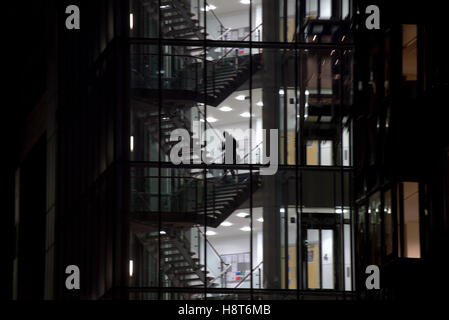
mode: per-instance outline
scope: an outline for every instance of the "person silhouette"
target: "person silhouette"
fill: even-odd
[[[225,131],[224,130],[223,135],[224,139],[222,143],[222,147],[223,163],[226,164],[233,164],[231,165],[237,164],[237,141],[229,132]],[[227,139],[232,139],[232,150],[228,150],[225,145],[229,145],[229,140]],[[228,152],[232,152],[232,163],[229,163],[229,155],[227,158],[226,155],[230,153]],[[232,167],[229,171],[230,171],[233,177],[235,177],[235,171]],[[226,174],[226,169],[224,169],[224,174]]]

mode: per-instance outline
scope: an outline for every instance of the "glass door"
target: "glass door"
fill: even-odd
[[[335,289],[335,253],[336,243],[335,239],[336,233],[333,228],[310,227],[306,226],[303,227],[304,243],[303,249],[304,257],[303,261],[305,273],[304,274],[304,287],[307,289]]]

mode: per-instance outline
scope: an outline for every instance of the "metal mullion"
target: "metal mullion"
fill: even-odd
[[[204,278],[204,300],[207,300],[207,234],[206,236],[207,228],[207,192],[208,194],[207,185],[207,165],[204,168],[204,173],[203,177],[204,181],[204,188],[203,192],[204,196],[203,202],[204,202],[203,210],[204,214]],[[204,120],[203,125],[204,135],[206,134],[207,128],[207,64],[207,45],[206,41],[207,23],[207,14],[205,10],[203,15],[204,25],[204,30],[205,30],[203,42],[203,59],[204,63],[203,72],[203,76],[204,104]],[[207,150],[207,137],[205,137],[204,142],[204,150]],[[203,0],[203,8],[206,8],[206,0]],[[200,152],[200,161],[202,161],[202,152]],[[202,141],[199,142],[202,144]]]
[[[403,184],[401,181],[399,184],[399,195],[398,199],[399,203],[399,213],[398,211],[399,217],[399,221],[400,231],[399,236],[400,256],[402,258],[404,258],[405,252],[405,246],[404,219],[404,200],[403,202],[404,196],[404,189]]]
[[[319,289],[322,289],[322,275],[323,277],[322,270],[322,231],[321,226],[318,226],[318,237],[319,235],[318,242],[318,248],[319,266]]]
[[[295,78],[294,102],[295,112],[295,205],[296,227],[296,282],[297,300],[299,300],[300,294],[300,264],[302,260],[300,257],[300,247],[301,235],[299,221],[299,212],[298,214],[299,206],[298,196],[299,194],[299,174],[298,170],[299,166],[298,164],[299,160],[298,151],[298,109],[298,65],[297,38],[298,13],[299,5],[299,0],[295,0],[295,32],[294,36],[295,54],[294,64],[295,72],[294,76]]]
[[[162,15],[160,9],[158,9],[158,17],[159,15],[158,24],[158,30],[159,34],[158,43],[158,141],[159,139],[158,148],[158,212],[158,275],[158,300],[161,300],[162,291],[161,293],[162,282],[161,261],[162,257],[161,250],[161,233],[160,233],[162,225],[161,209],[161,177],[162,173],[161,162],[161,122],[162,100],[162,78],[161,74],[162,62],[162,46],[161,39],[162,35],[161,26],[161,21]],[[161,4],[161,0],[158,0],[158,7],[160,8]]]
[[[252,156],[252,122],[253,118],[252,105],[252,90],[253,82],[252,84],[253,66],[252,47],[253,43],[252,38],[252,1],[250,1],[249,12],[249,21],[250,31],[249,42],[250,46],[249,55],[249,101],[250,115],[249,122],[250,129],[249,146],[249,155],[250,177],[250,183],[249,187],[250,191],[250,250],[250,293],[251,301],[253,298],[254,285],[253,280],[253,218],[253,179]]]
[[[340,78],[338,79],[339,83],[339,111],[340,117],[339,121],[340,135],[340,147],[341,151],[340,156],[340,184],[341,192],[340,190],[341,198],[340,236],[341,262],[340,272],[341,282],[341,287],[343,292],[343,296],[345,296],[345,278],[344,265],[345,259],[344,254],[345,250],[344,243],[344,195],[345,197],[344,188],[345,186],[344,179],[343,160],[344,147],[343,146],[343,134],[344,130],[343,121],[343,74],[344,68],[343,70],[342,48],[339,51],[339,58],[340,62],[338,72],[339,70]]]

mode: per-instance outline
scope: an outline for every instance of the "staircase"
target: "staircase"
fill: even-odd
[[[196,15],[191,12],[190,4],[184,0],[162,0],[160,3],[160,7],[158,10],[159,4],[159,0],[142,0],[142,6],[154,17],[155,21],[159,21],[159,13],[161,18],[161,31],[164,38],[189,39],[196,39],[203,40],[208,34],[204,32],[204,27],[200,26],[198,20],[192,18]]]
[[[195,153],[195,150],[200,150],[201,146],[199,140],[193,138],[193,133],[190,128],[190,126],[187,122],[188,120],[182,118],[181,111],[179,108],[174,107],[169,109],[165,108],[160,115],[160,119],[161,123],[160,128],[160,138],[158,127],[153,124],[159,124],[159,118],[158,111],[145,116],[144,122],[150,133],[159,143],[163,153],[169,157],[173,146],[180,142],[178,141],[172,141],[170,138],[172,132],[176,129],[185,129],[189,134],[190,138],[190,151],[187,159],[183,159],[183,161],[197,160],[202,155]]]
[[[261,54],[252,55],[252,59],[248,56],[225,57],[208,65],[208,78],[207,85],[204,87],[204,83],[200,83],[198,90],[202,95],[207,97],[207,105],[216,107],[248,80],[254,74],[261,69]],[[250,63],[253,63],[252,75],[251,72]]]
[[[250,175],[247,173],[234,176],[227,175],[220,177],[207,178],[207,191],[205,193],[203,182],[201,178],[194,179],[190,178],[185,179],[186,182],[167,199],[164,200],[167,206],[162,208],[162,218],[164,223],[172,227],[191,227],[195,225],[205,225],[209,227],[216,228],[246,201],[250,196],[250,186],[251,180]],[[157,225],[159,217],[158,212],[150,210],[150,200],[149,191],[140,189],[139,191],[133,189],[133,200],[131,218],[132,223],[141,226],[146,226]],[[252,188],[253,194],[261,185],[261,179],[259,174],[252,173]],[[206,193],[206,201],[203,200]]]
[[[162,273],[166,275],[172,286],[177,287],[181,287],[200,288],[205,286],[210,287],[215,287],[219,284],[213,282],[217,279],[207,275],[211,272],[204,269],[204,265],[201,265],[198,258],[194,257],[196,254],[190,251],[191,246],[188,240],[181,238],[181,230],[172,228],[168,232],[160,235],[156,232],[144,233],[136,233],[140,242],[155,259],[158,259],[158,251],[160,246],[161,252],[160,265]],[[159,247],[158,243],[158,238],[161,242]]]
[[[234,177],[228,175],[221,178],[208,179],[207,200],[199,205],[196,211],[203,221],[204,224],[204,212],[207,216],[206,221],[206,225],[210,227],[216,228],[246,201],[250,196],[250,190],[251,178],[249,174],[241,174]],[[252,180],[252,188],[253,194],[261,185],[261,179],[259,175],[253,173]]]

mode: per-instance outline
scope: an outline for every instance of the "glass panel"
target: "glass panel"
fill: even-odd
[[[416,97],[417,75],[417,67],[418,69],[417,60],[417,25],[406,24],[402,26],[402,73],[404,90],[406,95],[412,98]]]
[[[320,19],[330,19],[332,15],[332,5],[331,0],[320,0]]]
[[[130,37],[147,37],[145,38],[157,37],[159,33],[158,15],[159,15],[158,1],[154,0],[153,1],[139,0],[130,0],[130,13],[129,17],[130,31]]]
[[[344,257],[345,289],[347,291],[351,291],[352,289],[352,277],[351,256],[352,256],[351,251],[351,241],[352,243],[351,234],[351,227],[349,224],[345,224],[344,227]]]
[[[412,258],[421,258],[420,249],[420,234],[419,230],[420,226],[419,219],[419,196],[418,183],[412,182],[403,182],[404,188],[404,236],[405,240],[404,247],[404,251],[405,257]]]
[[[250,1],[208,0],[204,9],[203,6],[203,1],[200,1],[200,5],[202,13],[205,13],[207,26],[207,38],[213,40],[249,41],[250,28],[249,19]],[[256,21],[261,20],[261,6],[260,1],[253,1],[253,17]]]
[[[350,0],[342,0],[342,19],[345,19],[349,17],[350,9]]]
[[[310,289],[320,289],[320,257],[319,234],[319,230],[315,229],[308,229],[307,232],[307,287]]]
[[[333,230],[321,230],[321,259],[322,267],[321,265],[322,273],[322,289],[334,289],[334,247]]]
[[[392,195],[391,190],[387,190],[384,194],[384,220],[385,240],[385,245],[386,255],[389,255],[393,253],[393,229],[392,206]]]
[[[306,0],[306,18],[311,19],[316,19],[318,15],[318,0]]]
[[[368,227],[369,239],[371,247],[370,254],[370,259],[371,263],[376,264],[380,264],[381,254],[381,228],[380,224],[381,220],[380,215],[381,205],[380,196],[380,192],[376,192],[373,196],[370,197],[369,203],[368,214],[369,220]]]

